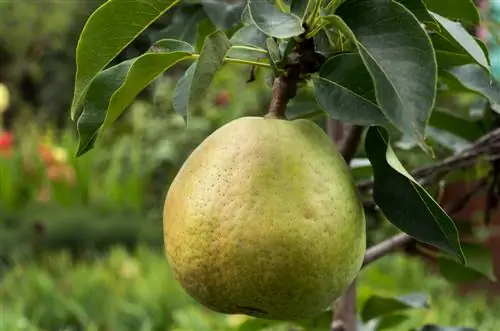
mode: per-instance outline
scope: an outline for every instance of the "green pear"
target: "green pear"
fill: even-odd
[[[284,119],[260,117],[242,117],[226,124],[207,137],[189,156],[173,181],[166,196],[163,218],[166,256],[176,278],[189,295],[211,310],[228,314],[242,314],[274,320],[295,320],[310,317],[327,310],[335,299],[342,295],[361,269],[366,246],[365,215],[348,167],[330,139],[314,122],[302,119],[289,121]]]

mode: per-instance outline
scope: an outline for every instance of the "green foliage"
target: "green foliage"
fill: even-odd
[[[162,245],[161,206],[169,184],[188,154],[211,132],[234,118],[258,112],[266,101],[267,90],[262,79],[239,94],[245,85],[245,71],[227,67],[222,68],[204,97],[200,98],[190,117],[190,124],[187,128],[181,117],[176,114],[170,102],[176,81],[170,76],[159,77],[153,88],[155,102],[136,101],[129,107],[129,111],[101,136],[101,143],[94,151],[77,158],[70,153],[78,141],[71,127],[59,132],[48,127],[38,127],[32,123],[32,117],[20,118],[12,133],[14,137],[13,154],[11,158],[0,157],[0,256],[6,258],[21,254],[31,254],[67,248],[78,254],[95,249],[106,249],[113,245],[132,247],[141,241],[154,245]],[[41,143],[63,158],[54,164],[45,164],[39,149]],[[43,235],[37,236],[36,226],[44,227]],[[55,169],[58,177],[52,178]],[[71,180],[65,179],[68,173]]]
[[[204,330],[235,331],[284,331],[295,325],[296,330],[325,331],[330,329],[331,312],[310,320],[293,323],[275,322],[238,315],[227,315],[215,313],[204,308],[187,295],[174,279],[161,251],[154,251],[140,246],[136,252],[130,254],[121,248],[114,248],[105,256],[86,262],[75,262],[69,254],[62,252],[35,262],[19,260],[15,267],[5,273],[0,291],[0,305],[3,309],[3,317],[0,321],[0,328],[14,331],[21,330],[58,330],[64,328],[99,331],[109,329],[126,330],[174,330],[181,331]],[[369,316],[384,314],[386,326],[391,316],[392,326],[386,330],[407,331],[423,324],[448,326],[459,325],[474,327],[478,330],[493,330],[497,323],[500,306],[498,302],[488,304],[480,297],[463,297],[454,291],[452,287],[440,278],[429,274],[421,262],[396,255],[376,263],[360,273],[358,307]],[[416,290],[430,291],[429,297],[412,294]],[[384,303],[383,312],[381,304],[372,305],[381,299]],[[399,323],[393,323],[402,316],[406,317]],[[367,328],[374,324],[366,323]]]
[[[383,129],[371,127],[368,131],[366,139],[366,150],[374,171],[375,184],[373,193],[375,201],[385,213],[388,218],[394,224],[407,233],[442,249],[458,257],[461,262],[466,261],[460,245],[458,231],[453,221],[425,190],[403,167],[390,146],[388,133],[382,131]],[[397,200],[401,201],[395,206],[393,202]]]
[[[247,1],[241,15],[241,25],[235,30],[214,29],[216,21],[198,20],[198,28],[188,42],[192,44],[191,54],[180,55],[175,48],[167,47],[160,50],[162,56],[180,59],[184,56],[197,59],[188,68],[177,84],[172,102],[175,110],[185,118],[189,117],[190,109],[204,92],[224,61],[272,68],[272,75],[279,75],[291,61],[293,46],[303,38],[316,38],[321,31],[332,43],[332,51],[317,75],[312,75],[314,98],[326,114],[349,123],[380,126],[391,130],[395,128],[403,134],[406,143],[417,144],[426,152],[433,153],[425,136],[436,136],[436,130],[428,130],[428,124],[435,106],[442,106],[436,97],[443,89],[436,88],[441,76],[446,77],[460,69],[453,66],[441,68],[440,64],[450,58],[455,62],[458,57],[463,65],[479,65],[489,71],[488,50],[459,23],[451,21],[457,19],[465,24],[476,22],[476,16],[463,9],[472,4],[467,0],[461,0],[457,11],[448,9],[433,1],[405,1],[401,3],[369,0],[350,0],[339,2],[308,1],[306,6],[293,2]],[[117,39],[110,33],[103,34],[97,31],[121,21],[134,12],[119,0],[106,3],[92,15],[82,33],[78,48],[80,56],[77,60],[79,68],[73,105],[73,110],[84,100],[82,113],[78,120],[80,139],[79,156],[88,151],[93,145],[99,130],[110,125],[140,91],[170,65],[161,65],[161,60],[150,57],[156,68],[149,72],[136,71],[138,76],[142,76],[128,93],[118,93],[127,86],[123,77],[132,75],[132,68],[125,62],[100,72],[103,67],[144,28],[150,25],[155,16],[173,7],[174,3],[151,1],[155,12],[140,18],[140,23],[116,32]],[[428,215],[428,226],[413,232],[413,220],[398,213],[389,190],[376,190],[376,202],[389,201],[378,205],[392,222],[418,239],[455,253],[464,261],[458,241],[458,234],[451,220],[424,188],[417,185],[408,185],[411,206],[416,209],[415,215]],[[486,86],[490,76],[485,73],[473,77],[454,76],[466,86]],[[385,149],[374,143],[366,145],[371,161],[384,157]],[[384,171],[375,177],[375,187],[388,186],[382,183],[390,179]],[[104,52],[90,52],[113,37],[113,46]],[[471,87],[465,89],[489,95],[484,89]],[[90,103],[103,100],[94,108],[85,107],[85,102]],[[405,169],[408,183],[416,183]],[[112,103],[121,105],[115,109],[108,108]],[[199,55],[192,51],[203,46]],[[141,56],[128,62],[141,61]],[[420,26],[427,23],[425,30]],[[440,51],[442,44],[447,47]],[[147,6],[145,1],[139,6]]]
[[[131,6],[124,0],[110,0],[93,13],[82,32],[77,51],[77,73],[71,115],[77,122],[79,137],[78,156],[85,156],[93,147],[98,137],[105,139],[105,133],[140,92],[158,79],[177,62],[185,59],[194,60],[176,83],[171,97],[168,101],[176,112],[188,121],[187,128],[197,123],[190,120],[225,63],[243,65],[261,79],[272,82],[277,76],[289,77],[291,68],[300,68],[301,81],[296,99],[291,101],[286,113],[289,118],[313,118],[320,121],[329,116],[348,123],[369,126],[362,152],[371,165],[357,171],[374,178],[373,198],[384,217],[399,229],[442,250],[440,265],[447,271],[442,274],[452,281],[455,269],[493,279],[488,256],[474,250],[466,253],[459,241],[459,233],[454,223],[429,192],[414,179],[408,171],[415,160],[431,160],[457,154],[492,126],[491,111],[498,111],[498,82],[491,76],[489,53],[486,45],[467,30],[480,22],[479,12],[471,0],[442,1],[428,0],[400,0],[262,1],[246,0],[244,6],[227,2],[195,1],[199,5],[176,11],[180,17],[155,37],[156,43],[143,54],[107,68],[113,59],[143,31],[168,10],[177,8],[177,1],[143,0]],[[381,317],[368,329],[379,330],[404,324],[406,316],[398,310],[397,314]],[[402,307],[401,299],[388,299],[393,307]],[[475,105],[467,100],[472,94]]]

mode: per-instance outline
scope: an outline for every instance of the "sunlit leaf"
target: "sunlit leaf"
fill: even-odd
[[[77,45],[76,58],[77,69],[75,83],[74,94],[71,107],[71,118],[75,119],[78,108],[87,89],[96,75],[105,67],[142,32],[152,23],[170,8],[176,4],[179,0],[144,0],[140,1],[112,0],[106,2],[93,12],[87,21],[82,31]]]

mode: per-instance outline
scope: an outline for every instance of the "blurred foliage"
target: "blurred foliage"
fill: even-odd
[[[51,330],[131,330],[224,331],[240,331],[267,330],[271,331],[314,330],[306,325],[316,324],[315,331],[329,330],[331,312],[327,312],[328,319],[319,317],[310,320],[291,323],[262,320],[239,315],[224,315],[207,310],[190,298],[172,277],[164,256],[141,246],[136,253],[127,253],[123,248],[114,248],[107,257],[95,259],[91,262],[76,262],[65,252],[46,257],[39,263],[18,261],[15,266],[4,274],[0,295],[3,316],[0,320],[0,330],[28,330],[32,331]],[[433,276],[420,261],[397,255],[382,260],[363,270],[359,278],[358,303],[359,309],[370,295],[376,294],[392,296],[411,293],[416,290],[430,292],[430,309],[420,309],[404,312],[408,318],[403,324],[390,329],[396,331],[407,331],[413,327],[419,327],[425,323],[470,326],[482,331],[496,330],[495,326],[500,322],[500,302],[487,303],[482,296],[462,297],[440,277]]]
[[[79,158],[74,157],[77,136],[72,129],[57,130],[49,124],[41,126],[31,121],[31,115],[19,117],[12,131],[0,133],[0,229],[0,256],[9,256],[16,252],[39,252],[48,249],[70,248],[76,253],[96,248],[104,248],[114,244],[121,244],[131,247],[141,240],[156,245],[162,242],[161,210],[168,185],[189,153],[209,134],[225,123],[237,117],[261,113],[268,93],[263,82],[258,80],[250,84],[246,83],[246,71],[225,67],[217,78],[211,88],[194,113],[187,128],[180,116],[175,114],[168,102],[175,83],[175,78],[165,76],[158,80],[153,88],[154,98],[152,102],[138,100],[112,129],[106,132],[95,150]]]
[[[6,84],[11,93],[11,108],[8,114],[8,118],[16,117],[20,110],[27,109],[38,114],[40,119],[65,120],[67,108],[71,101],[72,89],[72,84],[75,68],[75,46],[81,29],[88,16],[102,1],[61,1],[49,0],[47,1],[0,1],[0,8],[1,18],[0,23],[0,82]]]

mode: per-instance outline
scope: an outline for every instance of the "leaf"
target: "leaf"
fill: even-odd
[[[279,47],[279,46],[273,38],[269,37],[266,40],[266,44],[269,56],[270,61],[274,68],[277,68],[281,60],[281,53]]]
[[[209,18],[208,17],[202,7],[197,6],[195,7],[179,7],[182,10],[176,11],[171,23],[165,28],[153,34],[152,35],[151,40],[168,39],[175,39],[184,41],[194,46],[197,42],[198,36],[198,28],[200,24]]]
[[[410,136],[425,150],[429,150],[424,141],[425,128],[435,102],[437,79],[437,66],[432,46],[429,38],[413,14],[401,4],[391,1],[361,0],[348,0],[338,8],[337,13],[352,31],[357,43],[358,50],[374,82],[376,99],[380,108],[389,120],[400,130]]]
[[[325,56],[329,56],[337,52],[337,48],[334,41],[335,35],[334,37],[334,32],[326,29],[322,29],[313,37],[316,49],[317,52]]]
[[[182,41],[173,39],[163,39],[154,43],[151,47],[152,52],[158,53],[160,52],[164,53],[173,52],[183,52],[192,53],[196,52],[192,45]]]
[[[484,134],[480,126],[477,122],[463,118],[458,116],[454,113],[446,108],[439,108],[439,107],[434,110],[430,119],[429,124],[434,127],[447,131],[465,139],[471,141],[475,141]]]
[[[266,1],[260,0],[248,0],[247,5],[247,10],[251,20],[255,26],[268,36],[279,38],[288,38],[302,34],[305,31],[300,18],[292,14],[283,12],[279,10],[273,5]]]
[[[204,44],[198,60],[193,63],[178,82],[175,89],[173,99],[173,108],[187,121],[189,111],[205,94],[213,79],[216,73],[223,63],[225,57],[231,46],[228,37],[221,31],[217,31],[207,37]]]
[[[475,4],[470,0],[424,0],[425,3],[428,9],[429,10],[449,19],[453,20],[457,20],[467,24],[471,26],[475,26],[480,24],[480,15],[478,10]]]
[[[323,109],[326,112],[332,117],[347,123],[363,125],[387,125],[388,123],[383,113],[376,103],[375,98],[372,80],[362,60],[358,53],[346,53],[333,56],[324,63],[319,73],[320,77],[313,77],[314,91],[316,99]]]
[[[395,314],[393,315],[383,316],[378,322],[375,329],[376,331],[389,330],[394,330],[395,327],[408,320],[408,316],[407,316],[403,314]]]
[[[230,39],[230,44],[237,47],[231,48],[227,55],[228,57],[235,58],[251,60],[256,60],[266,58],[267,54],[266,47],[267,49],[266,40],[267,36],[258,29],[253,24],[244,26],[235,32]],[[250,48],[248,49],[241,49],[236,46],[242,46]]]
[[[417,293],[409,295],[395,298],[391,298],[374,295],[367,299],[361,311],[361,318],[364,323],[372,319],[388,315],[405,310],[412,309],[428,308],[429,307],[427,295]]]
[[[166,45],[168,41],[164,40],[157,44],[163,46],[154,52],[149,52],[139,57],[121,63],[105,70],[98,74],[91,84],[82,101],[83,110],[77,122],[77,127],[79,135],[79,145],[76,156],[81,156],[93,147],[96,138],[102,126],[107,127],[116,120],[126,107],[132,102],[139,92],[170,67],[176,63],[188,57],[193,48],[189,45],[176,40],[170,41],[170,45]]]
[[[250,46],[258,48],[265,49],[266,47],[266,42],[267,36],[253,25],[246,25],[234,33],[230,39],[231,45],[237,45]]]
[[[428,11],[427,7],[422,0],[396,0],[414,14],[420,22],[426,24],[434,29],[439,29],[439,25],[437,23]]]
[[[455,154],[460,152],[471,146],[471,142],[460,137],[450,132],[443,130],[430,126],[428,126],[427,130],[427,134],[430,139],[435,142],[442,146],[451,150]]]
[[[290,120],[294,119],[305,118],[312,119],[326,115],[317,102],[315,98],[314,93],[312,89],[307,87],[297,89],[297,94],[288,104],[286,110],[286,118]]]
[[[74,90],[74,94],[71,107],[71,119],[76,119],[77,110],[85,93],[95,76],[106,66],[128,45],[153,22],[180,0],[144,0],[140,1],[112,0],[106,2],[94,11],[87,21],[81,33],[76,50],[76,61],[77,67]]]
[[[234,1],[208,0],[201,0],[204,9],[206,14],[217,28],[221,30],[225,30],[231,28],[240,22],[242,13],[245,6],[245,1]]]
[[[217,28],[209,18],[206,18],[198,24],[197,31],[196,51],[201,51],[202,48],[206,38],[213,33],[217,31]]]
[[[494,270],[491,251],[485,247],[477,244],[471,244],[465,243],[461,245],[467,261],[468,265],[464,266],[460,264],[451,256],[442,253],[438,258],[438,264],[441,274],[449,281],[455,283],[469,283],[484,277],[493,282],[497,281]]]
[[[365,150],[374,170],[374,186],[373,195],[375,201],[390,222],[400,229],[418,240],[437,247],[448,253],[457,256],[461,262],[465,264],[465,258],[460,245],[458,231],[453,221],[439,205],[429,194],[403,167],[391,147],[387,131],[382,128],[370,127],[365,138]]]
[[[436,58],[438,65],[440,71],[448,69],[455,66],[471,63],[470,62],[475,61],[470,54],[466,53],[462,47],[458,47],[454,44],[442,36],[438,34],[432,34],[431,38],[436,54]]]
[[[430,324],[422,327],[419,331],[479,331],[475,329],[467,327],[444,327],[432,324]]]
[[[237,331],[258,331],[274,326],[278,326],[284,324],[284,322],[282,321],[275,321],[262,319],[250,318],[241,324],[237,329]]]
[[[318,1],[316,0],[311,0],[313,1],[306,0],[292,0],[291,2],[290,9],[291,13],[295,15],[301,19],[302,20],[304,20],[307,10],[308,7],[312,5],[313,2]],[[312,3],[311,4],[311,5],[308,4]]]
[[[483,50],[474,37],[470,35],[464,27],[460,23],[452,21],[438,14],[431,12],[431,15],[439,22],[442,27],[443,32],[444,36],[449,42],[453,43],[456,47],[461,48],[468,54],[480,65],[489,71],[489,65],[488,60]]]
[[[481,67],[475,64],[469,64],[453,68],[448,71],[451,76],[456,79],[456,82],[466,89],[477,93],[487,98],[490,102],[493,110],[500,113],[500,82],[489,74]]]
[[[294,324],[298,325],[303,329],[309,331],[313,331],[328,330],[331,324],[332,314],[332,310],[327,310],[313,317],[305,319],[294,321]]]

